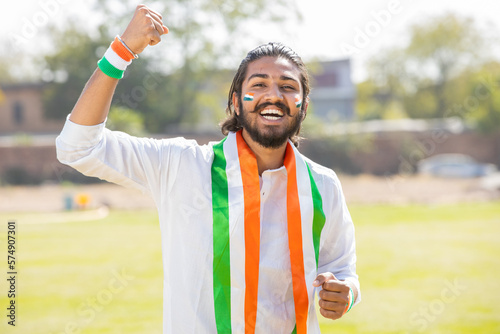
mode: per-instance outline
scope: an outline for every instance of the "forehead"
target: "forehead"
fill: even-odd
[[[300,82],[300,71],[296,65],[288,59],[280,57],[263,57],[252,62],[248,66],[245,81],[247,81],[252,75],[257,74],[263,74],[268,76],[274,79],[274,78],[278,79],[284,76],[292,78],[299,82]]]

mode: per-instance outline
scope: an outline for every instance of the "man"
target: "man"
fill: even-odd
[[[152,194],[158,208],[161,231],[164,272],[164,333],[320,333],[314,303],[314,291],[318,286],[320,313],[326,318],[337,319],[344,315],[353,304],[359,301],[359,285],[355,269],[354,229],[337,177],[332,171],[305,158],[296,149],[300,127],[307,110],[309,87],[307,72],[300,58],[290,49],[280,44],[270,43],[251,51],[242,62],[233,81],[228,100],[228,118],[222,125],[222,130],[227,136],[222,142],[202,146],[182,138],[159,140],[132,137],[122,133],[106,130],[104,124],[118,80],[133,57],[148,46],[159,43],[161,35],[168,32],[159,13],[140,4],[122,36],[114,41],[84,89],[57,140],[58,159],[84,173]]]

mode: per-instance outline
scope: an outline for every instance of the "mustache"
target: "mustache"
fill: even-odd
[[[250,112],[254,113],[258,113],[265,109],[266,107],[271,106],[275,106],[280,109],[286,114],[289,116],[291,116],[290,111],[290,109],[284,104],[280,102],[273,103],[269,102],[264,102],[264,103],[257,105],[253,111]]]

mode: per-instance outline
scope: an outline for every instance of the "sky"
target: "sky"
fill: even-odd
[[[251,39],[242,38],[238,43],[248,43],[248,50],[254,48],[257,42],[280,41],[290,46],[306,61],[314,59],[327,60],[350,58],[352,62],[352,77],[355,82],[362,81],[366,74],[365,67],[368,60],[385,48],[402,45],[408,41],[408,28],[412,25],[449,12],[475,19],[479,26],[490,31],[500,32],[499,26],[496,22],[499,13],[491,8],[493,0],[359,0],[343,1],[321,0],[288,0],[297,5],[303,16],[303,21],[289,20],[283,24],[282,29],[270,29],[264,24],[255,24],[254,33],[257,38]],[[66,17],[84,17],[85,23],[91,26],[98,18],[92,15],[91,8],[92,1],[48,0],[20,0],[4,3],[0,15],[0,40],[12,40],[15,35],[20,49],[35,54],[37,49],[44,49],[44,42],[37,32],[51,23],[63,22]],[[9,43],[7,52],[12,51],[12,42]],[[164,18],[168,27],[170,18]]]

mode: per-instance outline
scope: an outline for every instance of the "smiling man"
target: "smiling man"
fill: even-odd
[[[168,30],[163,24],[161,15],[141,4],[122,36],[116,38],[101,60],[70,115],[56,143],[59,160],[86,174],[149,193],[157,204],[160,221],[164,272],[164,333],[320,333],[314,300],[315,291],[319,290],[319,311],[324,318],[339,319],[360,299],[356,263],[354,229],[338,179],[334,172],[307,159],[297,149],[300,129],[307,112],[309,88],[307,71],[300,57],[288,47],[278,43],[268,43],[249,52],[236,73],[228,96],[227,119],[220,125],[226,137],[221,142],[204,145],[182,138],[159,140],[133,137],[106,129],[105,122],[115,88],[127,66],[149,45],[157,44]]]

